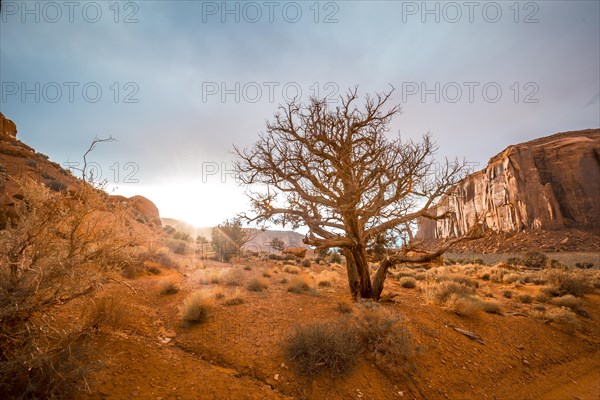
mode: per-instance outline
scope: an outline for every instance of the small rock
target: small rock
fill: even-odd
[[[274,380],[277,381],[279,380],[279,374],[275,374],[274,376]]]
[[[523,359],[522,362],[524,365],[528,366],[530,365],[527,359]]]

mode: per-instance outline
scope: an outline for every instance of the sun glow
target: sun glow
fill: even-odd
[[[198,227],[210,227],[215,226],[227,219],[233,217],[238,213],[248,209],[248,203],[242,189],[234,184],[222,183],[196,183],[174,182],[169,184],[147,186],[139,185],[130,185],[117,187],[110,193],[126,196],[141,195],[148,198],[158,207],[161,217],[173,218],[184,221]]]

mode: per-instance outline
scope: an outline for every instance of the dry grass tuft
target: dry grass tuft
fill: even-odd
[[[468,296],[452,293],[449,298],[445,302],[445,309],[449,311],[461,316],[472,317],[481,310],[481,302],[476,298],[472,296]]]
[[[237,294],[232,297],[228,299],[224,302],[224,305],[229,306],[244,304],[245,303],[245,299],[239,295]]]
[[[297,327],[287,341],[285,350],[286,356],[291,366],[302,376],[311,377],[320,373],[325,373],[333,377],[343,376],[350,371],[364,350],[361,340],[355,331],[349,329],[341,323],[319,323],[311,325]]]
[[[525,295],[520,295],[518,298],[521,303],[526,304],[531,304],[533,300],[533,298],[532,296],[528,294],[523,294]]]
[[[189,296],[180,307],[180,312],[183,320],[186,324],[191,325],[201,323],[206,321],[212,307],[212,302],[200,291],[196,291]]]
[[[339,301],[337,305],[337,309],[340,313],[344,314],[348,314],[352,313],[353,309],[352,304],[349,303],[345,301]]]
[[[404,288],[415,288],[416,286],[416,280],[414,277],[410,277],[407,276],[403,277],[399,280],[400,285]]]
[[[473,288],[468,287],[462,284],[451,281],[444,281],[436,284],[429,285],[423,288],[424,292],[426,298],[431,301],[441,304],[445,303],[449,299],[452,294],[456,294],[460,296],[465,296],[473,294],[474,292]]]
[[[164,295],[173,294],[179,292],[179,288],[177,284],[174,280],[170,279],[163,279],[159,284],[160,294]]]
[[[292,293],[299,294],[307,293],[312,291],[309,278],[306,276],[299,276],[293,278],[290,283],[288,287],[287,291]]]
[[[241,286],[244,279],[244,274],[241,270],[237,269],[232,269],[225,274],[224,279],[224,283],[228,286]]]
[[[267,288],[267,284],[262,279],[258,278],[252,278],[248,283],[246,287],[247,291],[257,292],[261,292],[265,289]]]
[[[130,310],[122,299],[114,296],[106,296],[98,299],[93,302],[93,305],[90,309],[86,319],[86,324],[95,328],[98,329],[103,326],[107,326],[113,329],[122,329],[127,322],[128,318],[127,317]]]
[[[553,297],[557,297],[569,294],[578,297],[580,297],[590,292],[591,288],[588,284],[583,276],[577,276],[574,272],[558,271],[551,271],[548,275],[548,279],[549,285],[542,289],[546,294]]]

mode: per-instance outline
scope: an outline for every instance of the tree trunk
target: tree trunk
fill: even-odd
[[[356,265],[356,267],[360,282],[360,293],[362,298],[371,298],[372,294],[372,289],[369,268],[364,247],[359,247],[353,251],[353,254]]]
[[[376,301],[379,301],[384,285],[385,280],[387,276],[387,272],[390,266],[394,264],[386,257],[381,263],[378,269],[373,282],[372,299]]]
[[[361,298],[372,298],[372,289],[368,264],[364,247],[357,247],[351,250],[345,250],[348,277],[351,294],[355,300],[360,295]]]
[[[357,269],[355,260],[352,254],[349,250],[344,250],[344,255],[346,259],[346,264],[349,286],[352,297],[355,301],[357,299],[360,292],[360,281]]]

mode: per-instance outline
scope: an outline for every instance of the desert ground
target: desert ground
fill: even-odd
[[[238,257],[230,263],[222,263],[191,253],[181,255],[166,253],[146,262],[138,274],[108,284],[92,298],[72,303],[83,320],[93,313],[97,318],[97,330],[92,339],[93,368],[77,398],[89,399],[411,399],[597,399],[600,392],[600,270],[572,268],[557,265],[535,269],[501,262],[493,266],[444,262],[422,265],[398,266],[387,279],[381,303],[351,301],[343,263],[306,261],[299,259],[277,260],[262,256]],[[342,333],[358,336],[361,345],[345,354],[334,354],[336,349],[321,345],[331,338],[343,342],[348,349],[358,342]],[[318,326],[332,327],[316,343],[309,338]],[[190,317],[190,308],[200,312]]]

